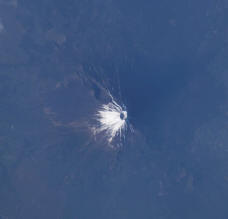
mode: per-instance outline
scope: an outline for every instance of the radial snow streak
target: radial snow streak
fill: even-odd
[[[111,102],[107,104],[103,104],[96,114],[95,117],[96,122],[97,120],[97,126],[93,128],[94,134],[102,133],[106,136],[109,143],[111,143],[113,139],[118,135],[121,139],[123,135],[124,137],[124,133],[127,127],[127,121],[126,123],[127,115],[127,111],[123,110],[123,108],[119,105],[116,102],[113,98],[109,92],[109,94],[111,98]]]

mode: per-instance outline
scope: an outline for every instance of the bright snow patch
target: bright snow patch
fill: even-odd
[[[127,111],[123,110],[123,108],[115,102],[113,98],[110,93],[111,100],[112,99],[110,103],[106,104],[103,104],[96,114],[95,117],[96,122],[97,120],[97,126],[93,128],[94,134],[104,133],[104,134],[107,139],[109,143],[111,143],[113,139],[118,135],[121,139],[123,135],[124,137],[124,132],[126,131],[127,125],[126,118],[127,120]]]

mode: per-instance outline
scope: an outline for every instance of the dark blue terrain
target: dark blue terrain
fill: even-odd
[[[205,219],[228,219],[228,213],[228,40],[227,24],[228,20],[228,0],[193,1],[187,0],[130,0],[0,0],[0,219]],[[105,100],[104,94],[96,83],[103,83],[109,87],[115,97],[126,105],[128,112],[128,119],[135,129],[135,133],[128,133],[124,145],[116,150],[90,138],[88,131],[83,129],[86,115],[91,115],[97,103]],[[82,86],[78,74],[82,75],[85,84]],[[85,78],[90,78],[93,82],[87,83]]]

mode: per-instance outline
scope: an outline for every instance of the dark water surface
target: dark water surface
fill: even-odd
[[[67,0],[63,1],[57,0],[0,0],[0,219],[140,219],[203,219],[228,219],[227,201],[228,197],[228,119],[227,114],[228,77],[227,12],[228,4],[227,0],[192,1],[186,0],[182,1],[116,0]],[[134,127],[135,133],[128,133],[124,146],[117,150],[112,149],[99,140],[94,141],[85,127],[88,115],[93,115],[95,107],[108,99],[98,84],[105,84],[119,100],[125,104],[128,110],[129,121]]]

